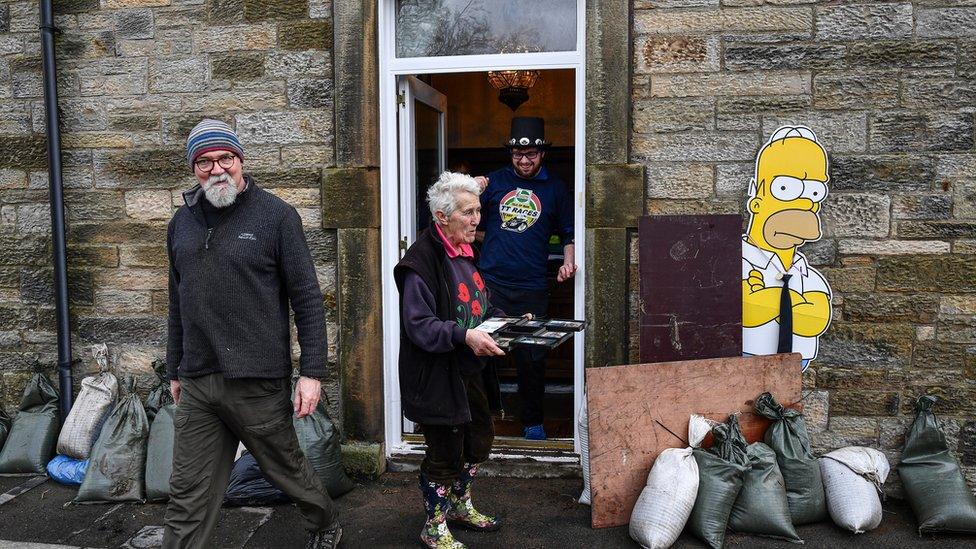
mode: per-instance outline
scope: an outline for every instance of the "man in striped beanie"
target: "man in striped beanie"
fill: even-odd
[[[342,533],[334,503],[299,445],[293,419],[307,417],[317,409],[327,362],[326,326],[323,299],[299,215],[294,207],[258,186],[243,169],[244,150],[236,133],[225,123],[210,119],[201,121],[187,137],[187,159],[198,184],[182,194],[185,204],[178,209],[168,226],[167,247],[170,261],[167,375],[177,408],[169,504],[165,516],[164,549],[209,547],[234,462],[237,445],[243,442],[268,479],[296,503],[307,531],[306,549],[336,548]],[[293,310],[300,348],[299,373],[292,398],[292,369],[289,309]]]

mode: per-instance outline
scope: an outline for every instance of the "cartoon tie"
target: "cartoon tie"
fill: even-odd
[[[793,322],[792,309],[789,286],[789,280],[794,275],[788,274],[783,274],[782,278],[783,282],[783,288],[781,293],[780,306],[780,323],[777,353],[792,353],[793,331],[792,326]]]

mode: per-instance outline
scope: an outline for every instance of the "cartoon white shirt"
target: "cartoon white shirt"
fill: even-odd
[[[773,287],[781,288],[784,282],[777,275],[788,272],[792,276],[789,282],[789,288],[801,294],[806,292],[817,291],[831,295],[830,288],[823,276],[816,270],[809,266],[804,255],[797,251],[791,268],[787,271],[777,254],[759,248],[750,243],[743,236],[742,249],[742,280],[747,280],[752,269],[762,273],[764,283],[767,288]],[[755,355],[768,355],[777,353],[779,330],[779,321],[775,318],[765,324],[750,328],[743,326],[743,353]],[[793,333],[793,352],[801,353],[803,359],[810,360],[817,356],[819,337],[806,337]],[[769,315],[778,317],[778,302],[775,314]]]

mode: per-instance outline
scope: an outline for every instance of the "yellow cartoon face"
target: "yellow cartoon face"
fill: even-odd
[[[759,153],[756,165],[756,177],[750,188],[748,207],[751,217],[748,234],[758,247],[772,251],[791,250],[807,241],[818,240],[822,234],[818,215],[820,204],[827,194],[828,168],[826,153],[810,132],[804,128],[792,128],[778,139],[779,130]],[[808,137],[801,130],[809,132]]]

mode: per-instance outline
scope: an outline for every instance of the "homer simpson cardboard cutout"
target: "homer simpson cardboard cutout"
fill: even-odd
[[[743,345],[744,355],[765,355],[780,352],[799,352],[802,356],[802,371],[817,357],[819,336],[827,329],[831,319],[831,289],[821,273],[810,266],[798,247],[807,242],[819,240],[822,235],[819,213],[827,195],[828,161],[826,152],[810,129],[803,126],[785,126],[776,130],[757,155],[754,178],[750,184],[747,207],[750,217],[747,231],[742,242]],[[786,328],[793,333],[781,333],[781,315]],[[784,294],[784,279],[787,283],[789,302]]]

